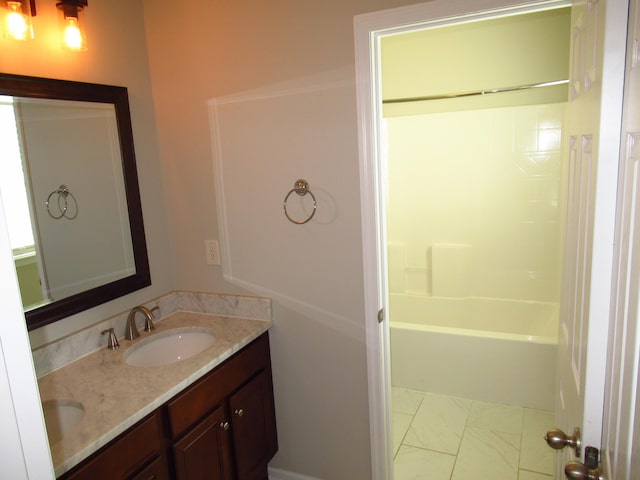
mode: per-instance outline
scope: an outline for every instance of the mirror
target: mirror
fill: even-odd
[[[0,186],[29,330],[35,329],[144,287],[151,284],[137,175],[127,89],[120,87],[4,74],[0,74],[0,142],[3,146],[0,161]]]

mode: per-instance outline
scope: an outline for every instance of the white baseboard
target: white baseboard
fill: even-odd
[[[268,467],[268,472],[269,480],[321,480],[317,478],[297,473],[279,469],[271,467]]]

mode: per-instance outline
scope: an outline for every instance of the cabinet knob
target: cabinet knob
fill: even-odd
[[[221,422],[219,426],[224,430],[229,430],[230,426],[229,422],[225,421],[223,422]]]
[[[241,417],[244,415],[244,410],[242,409],[235,409],[234,413],[238,416]]]

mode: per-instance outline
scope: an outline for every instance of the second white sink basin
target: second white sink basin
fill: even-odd
[[[42,403],[48,437],[50,444],[54,444],[72,431],[83,419],[85,411],[81,403],[70,400],[49,400]]]
[[[211,346],[216,341],[213,333],[205,329],[193,328],[181,328],[153,334],[150,338],[143,340],[131,347],[125,356],[125,362],[130,365],[144,367],[168,365],[194,356]]]

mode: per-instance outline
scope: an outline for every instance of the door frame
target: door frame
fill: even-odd
[[[386,167],[382,134],[380,40],[384,36],[427,27],[459,23],[502,15],[523,13],[549,8],[556,8],[576,3],[568,0],[549,0],[524,2],[516,0],[435,0],[431,2],[359,15],[354,20],[356,65],[356,83],[362,228],[364,299],[369,407],[372,474],[373,480],[393,478],[389,333],[388,321],[378,322],[378,312],[388,305],[386,246],[386,228],[384,215]],[[600,158],[609,168],[598,169],[598,194],[616,198],[618,149],[620,128],[607,128],[602,130],[599,148]],[[611,272],[614,217],[609,209],[601,208],[596,211],[595,222],[604,227],[605,235],[595,236],[593,245],[594,258],[599,258],[592,271]],[[612,83],[624,76],[624,52],[617,52],[617,41],[605,41],[605,65],[603,69]],[[597,321],[589,322],[593,327],[588,334],[592,338],[607,338],[609,304],[595,299],[590,306],[591,313]],[[621,118],[622,85],[616,90],[615,85],[608,92],[619,91],[620,98],[603,98],[601,115],[610,118]],[[596,276],[592,285],[592,291],[597,288],[610,292],[610,274]],[[597,434],[595,429],[585,434],[585,440],[591,441]],[[625,0],[609,0],[609,6],[622,4]],[[624,14],[608,7],[606,12],[615,11],[614,17]]]

